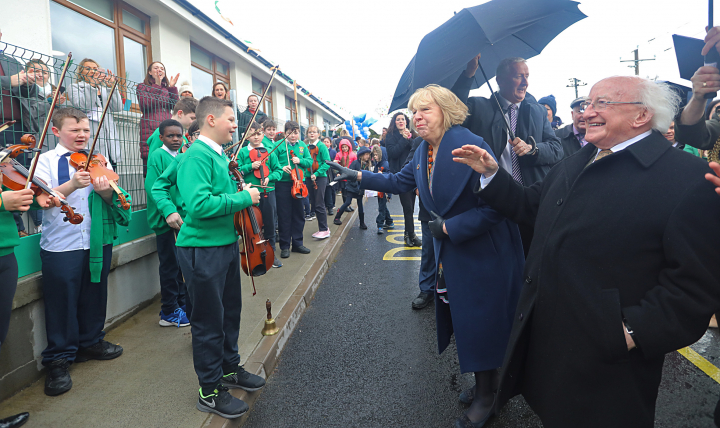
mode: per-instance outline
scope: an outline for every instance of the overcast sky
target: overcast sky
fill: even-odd
[[[400,76],[413,56],[422,37],[452,17],[453,12],[485,2],[472,3],[456,0],[420,0],[416,1],[376,0],[353,1],[323,0],[277,0],[272,2],[221,0],[218,5],[225,16],[232,20],[235,26],[228,25],[214,10],[215,0],[190,0],[193,4],[242,40],[248,40],[261,51],[261,55],[281,65],[282,70],[316,95],[343,108],[343,115],[368,113],[379,118],[389,104]],[[592,84],[609,75],[633,75],[635,71],[619,59],[633,59],[632,50],[639,46],[641,58],[657,58],[640,64],[640,76],[672,81],[690,86],[689,81],[680,80],[671,37],[673,33],[702,39],[707,21],[707,0],[589,0],[580,3],[579,9],[589,17],[571,26],[550,43],[540,55],[529,60],[530,76],[528,92],[539,98],[553,93],[558,103],[558,115],[567,123],[569,119],[569,105],[575,96],[573,88],[565,87],[573,76],[589,84],[579,89],[580,95],[587,95]],[[487,96],[489,92],[485,88],[475,91],[473,95]]]

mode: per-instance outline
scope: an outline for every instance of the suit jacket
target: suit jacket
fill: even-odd
[[[446,304],[435,297],[438,345],[440,353],[447,347],[454,332],[461,372],[473,372],[498,368],[502,362],[517,301],[524,258],[517,226],[501,216],[473,195],[473,186],[480,176],[470,168],[452,161],[452,150],[466,144],[474,144],[489,150],[488,146],[478,137],[460,126],[454,126],[445,133],[436,155],[432,194],[429,188],[427,169],[428,142],[422,141],[413,158],[399,173],[385,175],[362,172],[361,188],[398,194],[418,188],[420,197],[427,209],[444,217],[449,239],[433,239],[436,265],[441,259],[450,303]]]
[[[516,136],[527,142],[530,135],[535,139],[539,152],[535,155],[527,155],[519,157],[520,167],[524,184],[530,185],[543,179],[554,164],[563,159],[562,147],[547,119],[547,111],[543,106],[539,105],[532,95],[526,94],[518,113]],[[491,148],[497,157],[501,156],[508,142],[506,127],[503,117],[503,113],[499,108],[494,100],[480,97],[474,97],[468,98],[472,80],[462,73],[451,90],[468,106],[469,115],[463,126],[469,129],[475,134],[483,138]]]
[[[655,130],[651,135],[614,154],[586,166],[598,150],[591,143],[556,166],[543,181],[526,188],[519,185],[502,168],[479,196],[502,214],[519,223],[535,223],[535,235],[524,271],[525,278],[503,370],[498,400],[501,406],[513,395],[521,392],[547,428],[566,427],[640,428],[653,426],[655,405],[665,354],[696,342],[704,333],[711,315],[720,305],[720,199],[703,175],[711,170],[703,160],[674,148]],[[623,331],[623,319],[633,331],[639,348],[628,352]]]
[[[563,158],[566,158],[572,155],[581,149],[582,147],[577,137],[575,136],[573,128],[573,124],[572,123],[564,127],[555,131],[556,136],[560,139],[564,155]]]
[[[395,131],[396,132],[388,132],[385,139],[386,145],[386,150],[388,157],[388,161],[390,165],[391,172],[396,173],[400,171],[406,163],[406,160],[411,149],[413,139],[405,139],[399,132]]]

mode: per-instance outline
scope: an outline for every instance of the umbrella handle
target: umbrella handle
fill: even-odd
[[[496,94],[493,89],[481,64],[479,60],[478,61],[479,70],[480,69],[491,92],[493,98],[496,102],[505,123],[508,134],[511,141],[515,139],[515,136],[510,127],[510,125],[505,115],[502,107]],[[474,78],[477,84],[477,77]],[[478,85],[478,87],[482,85]]]

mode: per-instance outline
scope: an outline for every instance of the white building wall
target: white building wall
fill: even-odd
[[[2,41],[38,52],[50,55],[51,49],[51,32],[49,6],[49,0],[31,0],[13,1],[3,0],[2,5],[2,14],[6,19],[0,20],[0,30],[2,34]]]

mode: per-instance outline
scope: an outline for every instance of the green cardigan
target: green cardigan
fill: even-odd
[[[196,140],[183,155],[177,158],[177,188],[184,202],[187,213],[177,239],[177,247],[212,247],[228,245],[238,241],[233,220],[235,213],[252,205],[252,199],[248,191],[238,192],[235,181],[231,179],[228,170],[229,159],[223,154],[219,154],[201,140]]]

